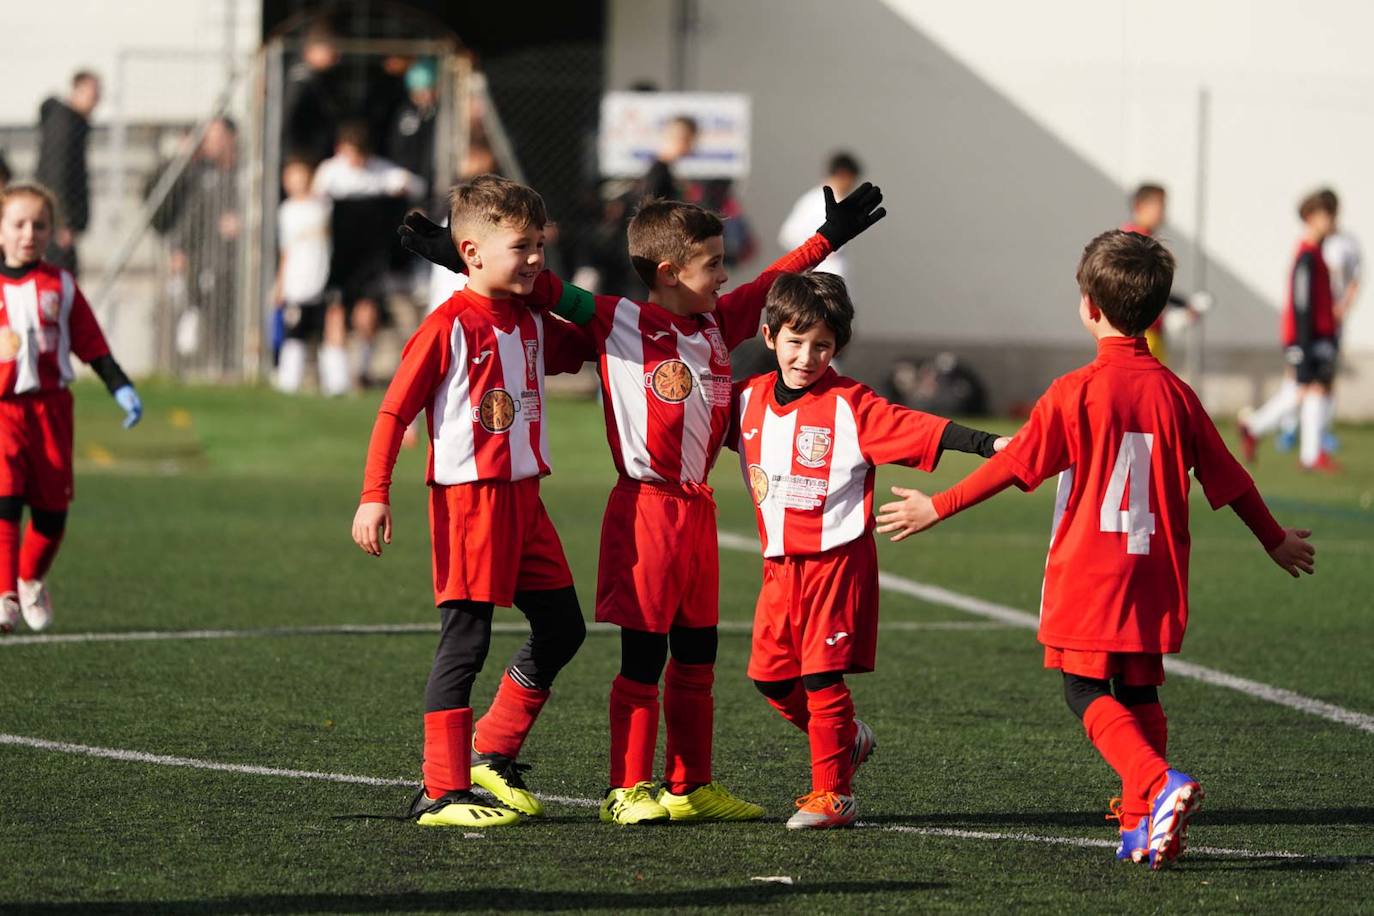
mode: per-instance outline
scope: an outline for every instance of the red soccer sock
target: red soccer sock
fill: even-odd
[[[0,519],[0,593],[16,592],[20,549],[20,534],[18,522]]]
[[[1128,707],[1149,744],[1160,757],[1167,759],[1167,741],[1168,737],[1167,718],[1160,704],[1156,702]],[[1126,816],[1128,829],[1136,824],[1139,817],[1148,816],[1151,808],[1152,795],[1131,795],[1123,782],[1122,794],[1123,802],[1123,810]]]
[[[43,579],[47,574],[57,554],[62,541],[61,531],[54,537],[49,537],[37,531],[30,520],[25,530],[19,555],[18,577],[30,581]]]
[[[813,791],[831,791],[845,795],[852,794],[851,781],[853,773],[851,758],[856,730],[852,698],[848,686],[842,682],[815,691],[808,691],[806,698],[810,717],[807,731],[810,743]]]
[[[783,718],[804,732],[807,732],[811,716],[808,706],[807,695],[800,679],[796,679],[789,695],[779,699],[767,697],[768,701]]]
[[[1137,825],[1129,819],[1148,812],[1148,806],[1164,778],[1169,765],[1153,747],[1130,710],[1112,697],[1104,696],[1093,701],[1085,711],[1083,722],[1087,735],[1108,764],[1120,775],[1123,785],[1123,808],[1127,818],[1121,826],[1130,829]],[[1146,807],[1144,812],[1138,811],[1142,800]]]
[[[517,757],[527,736],[550,694],[548,690],[531,689],[520,685],[508,673],[502,679],[496,695],[489,710],[475,725],[473,748],[478,754],[495,753],[513,759]]]
[[[472,711],[469,707],[428,712],[424,715],[424,758],[422,769],[425,793],[430,799],[437,799],[450,791],[470,789],[470,753],[472,729]]]
[[[714,664],[684,664],[670,658],[665,672],[664,707],[667,734],[666,741],[665,778],[670,793],[683,795],[711,781],[713,722],[713,696]]]
[[[610,784],[612,788],[623,788],[652,779],[654,758],[659,722],[659,690],[657,684],[645,684],[617,675],[613,681],[610,696],[610,723],[611,743]]]

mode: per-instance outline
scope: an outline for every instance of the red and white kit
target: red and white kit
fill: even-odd
[[[1188,619],[1189,507],[1190,472],[1195,475],[1213,509],[1233,503],[1253,489],[1253,481],[1228,450],[1192,389],[1150,355],[1142,338],[1109,338],[1101,340],[1096,361],[1055,381],[1037,403],[1029,419],[996,461],[1006,462],[1020,485],[1030,490],[1052,475],[1059,474],[1051,541],[1043,588],[1039,639],[1047,648],[1078,653],[1174,653],[1180,650]],[[1098,658],[1095,670],[1115,673],[1118,663]],[[1050,651],[1046,656],[1049,667],[1063,667],[1064,655]],[[1104,677],[1086,669],[1069,672]]]
[[[598,349],[608,441],[620,479],[610,499],[603,524],[598,580],[596,620],[640,630],[665,634],[671,626],[704,627],[718,623],[718,552],[714,503],[705,484],[729,428],[732,391],[730,351],[757,334],[767,294],[777,274],[811,269],[831,252],[828,241],[816,234],[807,243],[770,265],[758,278],[719,298],[714,312],[688,317],[678,316],[655,304],[603,296],[595,297],[595,315],[585,327]]]
[[[763,585],[756,611],[749,677],[773,682],[826,671],[872,671],[876,644],[878,597],[872,507],[875,466],[892,463],[933,471],[948,420],[892,404],[867,387],[830,369],[800,398],[780,407],[774,397],[777,372],[752,378],[740,385],[733,445],[739,452],[744,477],[754,501],[765,563]]]
[[[568,323],[507,300],[491,300],[464,288],[426,319],[405,347],[400,365],[383,400],[369,450],[361,502],[387,502],[393,467],[404,429],[425,408],[430,439],[427,482],[431,487],[430,507],[436,603],[463,599],[509,605],[517,589],[554,589],[573,583],[560,544],[538,495],[538,479],[551,471],[544,417],[544,375],[576,371],[596,354],[582,333]]]
[[[18,280],[0,275],[0,449],[4,449],[0,467],[0,495],[23,496],[30,505],[49,510],[65,510],[72,497],[72,399],[67,387],[74,377],[71,355],[88,363],[111,352],[90,307],[68,271],[41,262]]]

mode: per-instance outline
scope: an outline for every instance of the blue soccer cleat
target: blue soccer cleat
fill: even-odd
[[[1166,783],[1155,796],[1149,821],[1148,854],[1151,869],[1157,870],[1167,867],[1186,850],[1187,831],[1190,819],[1198,811],[1204,796],[1201,785],[1189,775],[1170,768],[1166,773]]]
[[[1292,451],[1297,446],[1298,440],[1298,433],[1296,429],[1290,430],[1282,430],[1275,436],[1275,445],[1277,450],[1284,453]]]
[[[1124,816],[1121,797],[1111,798],[1109,805],[1110,813],[1106,815],[1106,820],[1116,820],[1119,826],[1120,842],[1116,854],[1117,860],[1138,863],[1148,862],[1149,828],[1149,818],[1141,816],[1135,828],[1127,829],[1122,826]]]

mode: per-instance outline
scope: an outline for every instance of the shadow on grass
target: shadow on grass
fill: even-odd
[[[166,901],[84,902],[24,902],[0,904],[0,913],[67,913],[78,909],[83,914],[130,916],[148,914],[222,914],[253,913],[293,914],[302,913],[445,912],[512,910],[552,912],[598,909],[657,909],[751,907],[774,904],[821,902],[820,898],[857,894],[870,895],[940,890],[948,885],[930,882],[870,881],[802,883],[791,885],[763,883],[740,887],[654,893],[650,891],[535,891],[505,888],[456,888],[450,891],[355,894],[262,895]]]
[[[1104,824],[1104,814],[1092,812],[979,812],[975,813],[939,813],[912,815],[864,815],[863,821],[877,824],[959,828],[965,827],[1008,828],[1053,827],[1069,828],[1098,827]],[[1361,807],[1277,809],[1215,808],[1205,807],[1198,815],[1198,823],[1217,826],[1299,825],[1318,826],[1351,825],[1374,825],[1374,808]]]

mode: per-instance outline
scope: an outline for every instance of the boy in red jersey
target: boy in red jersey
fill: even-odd
[[[739,452],[744,478],[754,501],[765,563],[755,617],[749,676],[779,714],[809,736],[813,791],[797,800],[798,810],[786,824],[791,829],[821,829],[848,826],[858,817],[851,784],[854,770],[877,747],[872,730],[857,718],[845,675],[874,670],[878,615],[878,572],[871,506],[875,466],[890,462],[932,471],[945,448],[990,456],[1008,441],[888,402],[863,384],[837,374],[829,364],[850,339],[854,312],[843,279],[828,272],[780,276],[769,292],[764,327],[765,343],[776,353],[779,369],[739,383],[729,446]]]
[[[73,490],[72,461],[73,430],[72,397],[68,387],[74,376],[70,358],[73,353],[92,367],[126,413],[124,427],[133,427],[141,418],[142,406],[135,390],[112,356],[93,312],[69,272],[41,260],[55,229],[56,207],[51,193],[37,184],[12,184],[0,191],[0,247],[4,250],[0,273],[0,633],[12,632],[21,616],[33,631],[43,631],[52,623],[52,604],[44,581],[60,547]],[[29,504],[30,519],[21,541],[20,524],[24,504]]]
[[[730,425],[731,382],[730,351],[756,334],[768,290],[782,272],[808,269],[885,215],[878,189],[867,183],[838,204],[827,188],[827,219],[814,236],[740,289],[717,296],[727,279],[723,263],[723,226],[718,217],[691,204],[664,200],[647,201],[628,226],[631,264],[651,291],[647,302],[590,294],[548,276],[531,297],[582,326],[598,350],[608,441],[619,476],[603,520],[595,618],[621,627],[621,667],[610,692],[610,785],[600,810],[601,820],[626,825],[666,821],[749,820],[763,816],[763,808],[735,797],[712,778],[713,684],[717,648],[719,551],[712,491],[705,483]],[[444,258],[446,242],[425,219],[412,215],[402,229],[403,243],[434,261]],[[667,725],[665,785],[656,795],[652,777],[660,715],[659,680],[664,682],[662,712]]]
[[[1213,510],[1230,504],[1279,566],[1294,576],[1315,569],[1309,531],[1283,528],[1272,518],[1251,478],[1228,451],[1193,391],[1149,354],[1143,334],[1166,304],[1174,267],[1173,257],[1161,244],[1140,234],[1110,231],[1089,242],[1078,267],[1080,320],[1099,344],[1096,361],[1053,382],[1006,451],[933,500],[919,491],[893,488],[905,500],[882,506],[878,530],[902,539],[1016,484],[1027,491],[1059,473],[1053,533],[1043,587],[1039,639],[1045,646],[1045,667],[1062,671],[1066,700],[1100,753],[1123,780],[1118,858],[1164,867],[1184,850],[1188,823],[1203,798],[1198,782],[1166,763],[1167,723],[1156,689],[1164,680],[1163,654],[1179,652],[1188,618],[1188,473],[1195,474]]]
[[[586,631],[561,544],[539,497],[539,479],[550,472],[544,412],[544,375],[576,370],[596,355],[578,329],[530,310],[514,296],[528,295],[543,267],[544,203],[531,188],[486,174],[453,189],[451,215],[452,243],[461,255],[470,282],[423,322],[406,346],[400,366],[382,402],[369,447],[364,487],[353,525],[353,540],[375,557],[391,539],[391,513],[387,502],[392,470],[405,429],[423,407],[431,440],[428,467],[435,598],[442,618],[439,645],[426,689],[424,784],[410,811],[422,826],[494,827],[543,810],[525,785],[516,758],[559,673],[580,646]],[[493,606],[513,604],[530,620],[531,636],[511,660],[489,712],[473,726],[469,692],[489,649]],[[482,804],[470,791],[473,782],[492,793],[503,807]]]

